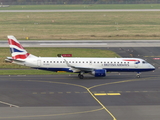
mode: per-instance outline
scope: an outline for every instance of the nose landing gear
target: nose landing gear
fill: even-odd
[[[138,72],[137,73],[136,77],[139,78],[140,78],[140,74],[142,73]]]

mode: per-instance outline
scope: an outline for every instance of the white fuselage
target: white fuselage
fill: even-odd
[[[66,58],[60,57],[38,57],[36,58],[29,58],[25,59],[25,62],[12,62],[14,63],[31,67],[33,68],[46,70],[53,71],[60,71],[75,72],[79,72],[77,69],[77,71],[72,70],[68,65],[75,66],[81,68],[96,69],[104,69],[108,72],[116,71],[119,72],[136,72],[151,71],[155,69],[155,67],[145,61],[145,60],[137,58],[83,58],[65,57]],[[67,60],[68,64],[66,62]]]

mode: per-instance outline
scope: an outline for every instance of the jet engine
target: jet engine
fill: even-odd
[[[97,69],[93,71],[90,73],[96,77],[105,77],[106,75],[106,70],[104,69]]]

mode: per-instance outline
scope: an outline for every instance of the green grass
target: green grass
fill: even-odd
[[[59,54],[72,54],[74,58],[75,57],[120,57],[120,56],[113,52],[108,50],[93,49],[81,48],[27,48],[26,50],[30,53],[37,56],[44,57],[56,57],[58,53]],[[0,48],[0,68],[17,68],[15,69],[19,68],[21,69],[25,68],[29,68],[27,67],[18,65],[10,63],[6,63],[4,60],[7,58],[5,57],[11,56],[10,53],[9,48]]]
[[[41,75],[45,74],[43,75],[48,74],[55,74],[56,72],[45,71],[32,69],[3,69],[1,70],[0,71],[0,75],[34,75],[43,74]]]
[[[160,4],[85,4],[81,5],[11,5],[8,7],[0,7],[0,10],[56,10],[63,9],[61,10],[74,9],[158,9],[160,8]]]
[[[61,72],[57,72],[47,71],[35,69],[1,69],[0,71],[0,75],[42,75],[57,74],[75,74],[75,73]]]
[[[120,56],[113,52],[108,50],[91,49],[87,48],[27,48],[27,50],[28,52],[37,56],[46,57],[56,57],[58,53],[59,54],[72,54],[74,58],[75,57],[120,57]],[[33,74],[31,75],[44,74],[69,74],[67,73],[58,73],[47,71],[37,70],[28,68],[28,67],[18,65],[10,63],[6,63],[4,60],[7,56],[11,56],[10,53],[9,48],[0,48],[0,75],[26,75]]]
[[[49,40],[56,39],[61,40],[61,39],[65,40],[80,39],[78,40],[85,39],[105,39],[103,40],[112,39],[160,39],[160,33],[159,35],[160,26],[159,22],[160,16],[159,17],[160,12],[79,12],[75,13],[70,13],[0,13],[0,31],[1,29],[0,39],[6,39],[6,36],[9,34],[13,35],[19,39],[24,39],[29,36],[29,40],[35,40],[40,39],[44,40],[51,39]]]

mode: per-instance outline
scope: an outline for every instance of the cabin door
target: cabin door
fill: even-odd
[[[136,62],[134,65],[136,69],[137,68],[139,67],[139,63]]]

